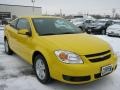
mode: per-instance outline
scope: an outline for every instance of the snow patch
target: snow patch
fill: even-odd
[[[0,29],[0,44],[3,44],[4,42],[4,31]]]
[[[63,83],[58,81],[54,81],[53,83],[46,85],[41,84],[37,79],[32,68],[32,66],[27,63],[21,59],[21,58],[14,54],[11,56],[5,54],[4,51],[3,39],[4,33],[3,35],[3,30],[0,30],[0,90],[118,90],[120,87],[120,79],[119,81],[120,75],[120,38],[104,36],[103,35],[99,36],[101,35],[95,36],[102,39],[106,41],[112,46],[114,51],[117,53],[118,57],[118,66],[116,71],[110,75],[101,79],[87,84],[79,85],[72,85]]]

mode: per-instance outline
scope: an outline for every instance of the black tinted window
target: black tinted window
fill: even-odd
[[[30,30],[30,26],[28,20],[26,19],[19,19],[17,26],[17,29],[26,29]]]

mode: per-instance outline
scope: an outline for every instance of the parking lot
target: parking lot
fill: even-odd
[[[118,66],[117,70],[113,73],[101,79],[87,84],[77,85],[73,85],[67,84],[57,81],[54,80],[51,84],[45,85],[42,84],[37,80],[33,70],[32,69],[31,65],[30,65],[23,61],[20,57],[15,54],[11,56],[6,55],[4,51],[3,34],[3,30],[0,30],[0,90],[41,90],[39,89],[44,90],[110,90],[118,90],[120,87],[120,79],[119,81],[120,73],[120,46],[119,48],[120,42],[120,38],[113,37],[109,37],[104,35],[98,35],[96,36],[106,41],[112,46],[114,51],[117,55],[118,57]]]

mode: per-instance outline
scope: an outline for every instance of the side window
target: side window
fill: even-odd
[[[25,29],[30,30],[30,26],[28,20],[26,19],[19,19],[18,23],[17,24],[17,29]]]
[[[16,27],[18,20],[18,19],[15,20],[10,23],[10,26],[14,27],[12,28],[16,28]]]
[[[87,20],[84,22],[89,23],[90,23],[90,20]]]

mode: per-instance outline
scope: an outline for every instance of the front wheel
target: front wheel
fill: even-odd
[[[34,68],[37,78],[41,83],[46,84],[50,82],[51,80],[49,71],[47,63],[43,56],[39,55],[37,55],[34,60]]]
[[[92,29],[89,28],[85,31],[89,34],[93,33],[92,32]]]
[[[5,39],[4,43],[5,51],[6,54],[11,55],[13,54],[13,52],[10,48],[8,41],[8,40]]]

